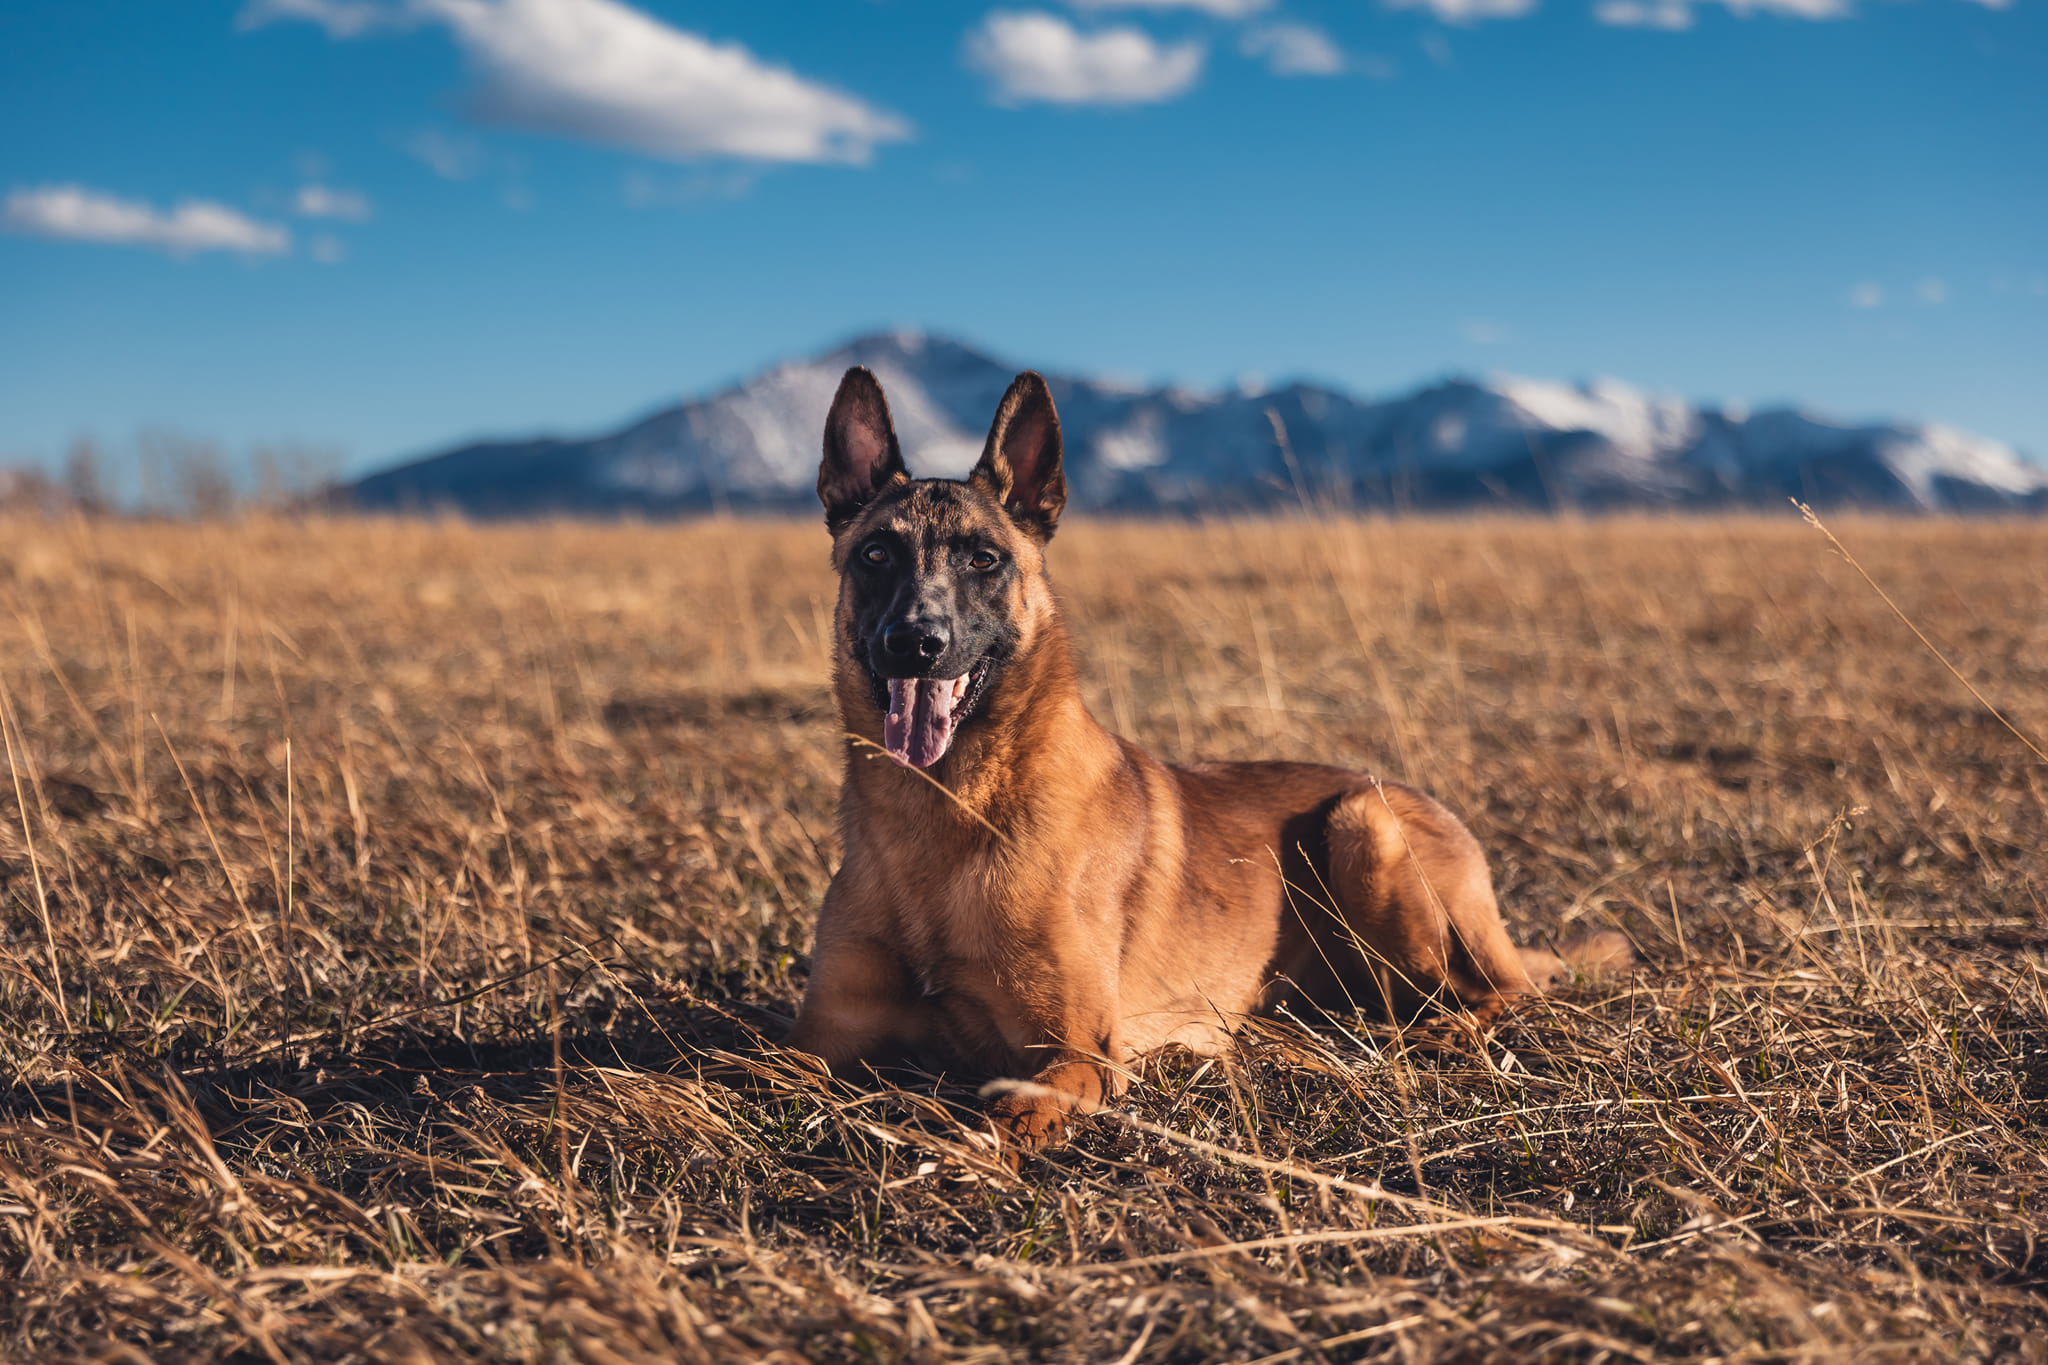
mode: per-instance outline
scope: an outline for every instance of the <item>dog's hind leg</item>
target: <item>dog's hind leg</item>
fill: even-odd
[[[1577,978],[1597,979],[1618,973],[1637,960],[1633,945],[1624,934],[1613,931],[1595,931],[1565,943],[1555,953],[1535,948],[1518,949],[1530,977],[1539,990],[1548,991],[1557,985]]]
[[[1357,1004],[1380,1006],[1395,1020],[1408,1020],[1426,1008],[1462,1009],[1483,1020],[1497,1015],[1513,998],[1539,990],[1524,954],[1511,942],[1501,918],[1483,852],[1461,822],[1438,802],[1411,788],[1389,783],[1356,790],[1337,801],[1326,822],[1330,886],[1343,920],[1323,927],[1321,947]]]

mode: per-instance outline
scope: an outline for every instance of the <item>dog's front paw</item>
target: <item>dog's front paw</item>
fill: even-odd
[[[1033,1087],[1029,1090],[1013,1090],[999,1097],[989,1110],[989,1115],[1003,1144],[1027,1152],[1036,1152],[1057,1144],[1064,1136],[1071,1121],[1072,1105],[1067,1096]]]

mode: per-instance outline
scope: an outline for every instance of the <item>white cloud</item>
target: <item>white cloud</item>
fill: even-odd
[[[368,0],[248,0],[237,19],[238,28],[249,29],[285,21],[313,22],[325,29],[331,37],[350,38],[376,29],[403,26],[406,22],[404,11]]]
[[[1241,19],[1270,8],[1274,0],[1067,0],[1074,8],[1085,11],[1117,9],[1194,10],[1224,19]]]
[[[310,242],[308,248],[309,253],[314,260],[323,264],[337,264],[345,258],[346,252],[344,245],[340,240],[330,235],[323,234],[314,237]]]
[[[761,61],[737,43],[719,44],[673,28],[614,0],[415,0],[424,12],[447,23],[485,79],[475,105],[486,119],[682,159],[716,155],[775,161],[865,163],[878,142],[904,139],[910,130],[901,119]]]
[[[966,59],[995,83],[997,100],[1008,104],[1034,100],[1068,104],[1135,104],[1167,101],[1187,91],[1200,75],[1207,51],[1197,40],[1163,45],[1136,28],[1111,28],[1083,35],[1059,17],[1043,12],[992,12],[981,26],[967,36]]]
[[[356,191],[334,189],[314,182],[301,187],[293,199],[293,210],[302,217],[327,218],[358,222],[367,221],[371,215],[371,206],[366,196]]]
[[[1853,286],[1848,295],[1848,303],[1854,308],[1868,310],[1882,306],[1885,296],[1882,286],[1876,282],[1866,281]]]
[[[1947,302],[1950,296],[1949,288],[1946,282],[1938,277],[1928,277],[1921,280],[1916,287],[1917,295],[1924,304],[1939,305]]]
[[[1467,26],[1486,19],[1507,19],[1523,17],[1536,9],[1538,0],[1386,0],[1388,7],[1394,9],[1426,9],[1443,22]]]
[[[1243,55],[1264,60],[1269,71],[1276,76],[1335,76],[1346,69],[1345,56],[1324,31],[1311,25],[1296,23],[1275,23],[1248,29],[1242,36],[1239,47]]]
[[[71,184],[13,191],[8,197],[0,221],[9,231],[76,241],[155,248],[181,255],[211,250],[226,250],[252,255],[287,253],[291,246],[291,233],[284,227],[252,219],[231,208],[210,201],[187,199],[168,211]]]
[[[1463,324],[1459,330],[1463,338],[1471,344],[1485,346],[1502,345],[1511,340],[1511,332],[1504,324],[1485,320],[1473,320]]]
[[[453,34],[480,81],[470,104],[485,121],[620,147],[667,159],[686,160],[715,156],[768,161],[866,163],[877,144],[909,137],[911,127],[901,118],[761,60],[738,43],[720,43],[670,26],[618,0],[408,0],[401,14],[409,22],[442,24]],[[255,0],[262,22],[291,17],[320,23],[339,38],[381,26],[366,15],[371,9],[396,24],[400,12],[368,5],[365,0]],[[444,175],[457,179],[458,160],[415,142],[414,150]],[[352,17],[337,24],[340,10]]]

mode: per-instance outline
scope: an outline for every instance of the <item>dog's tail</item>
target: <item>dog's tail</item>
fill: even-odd
[[[1555,952],[1530,948],[1519,949],[1525,970],[1538,990],[1549,991],[1560,985],[1580,981],[1594,981],[1617,974],[1635,962],[1637,954],[1625,934],[1613,931],[1597,931],[1586,934],[1563,945]]]

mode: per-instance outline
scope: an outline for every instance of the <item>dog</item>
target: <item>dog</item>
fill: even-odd
[[[1073,651],[1046,568],[1046,551],[1066,501],[1060,423],[1045,380],[1023,372],[1000,401],[979,462],[964,482],[910,476],[877,378],[858,366],[844,375],[827,419],[818,482],[838,577],[833,688],[848,741],[838,824],[845,856],[820,908],[809,984],[785,1047],[821,1060],[835,1075],[906,1063],[1035,1082],[998,1096],[990,1112],[1000,1139],[1028,1151],[1058,1140],[1072,1118],[1124,1089],[1134,1059],[1172,1042],[1213,1053],[1240,1019],[1286,1004],[1372,1009],[1403,1021],[1433,1007],[1487,1021],[1575,965],[1598,966],[1627,954],[1619,935],[1597,935],[1559,957],[1510,942],[1479,844],[1455,816],[1421,791],[1340,768],[1284,761],[1166,765],[1098,725],[1082,702]]]

